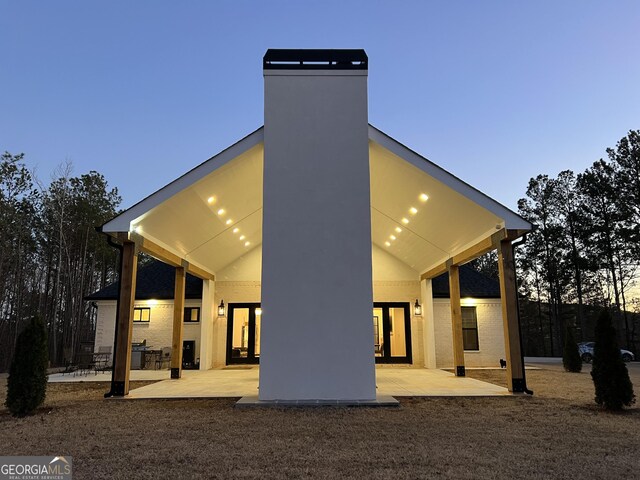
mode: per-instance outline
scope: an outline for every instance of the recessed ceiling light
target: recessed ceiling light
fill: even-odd
[[[410,207],[409,211],[411,215],[415,215],[418,211],[415,207]]]
[[[402,217],[401,222],[406,225],[407,223],[408,225],[409,221],[407,218],[403,218]]]
[[[233,229],[233,233],[235,234],[239,232],[239,227],[238,229],[237,227]]]
[[[241,239],[241,241],[245,239],[246,238],[245,235],[241,235],[239,238],[240,241]]]
[[[429,198],[428,194],[422,193],[419,195],[419,199],[423,202],[426,202]]]
[[[217,213],[219,216],[223,216],[226,212],[225,209],[222,208],[218,210]]]
[[[398,234],[399,233],[403,231],[402,230],[400,227],[396,227],[395,230]]]
[[[251,244],[248,240],[247,242],[244,243],[244,246],[247,247]]]
[[[232,219],[228,219],[225,223],[227,224],[225,225],[229,225],[233,223],[233,220]]]
[[[392,240],[396,240],[397,237],[394,235],[390,235],[390,239]]]
[[[392,246],[391,245],[391,243],[387,241],[386,240],[385,245],[388,247]]]
[[[216,197],[214,196],[210,196],[207,200],[208,203],[211,204],[215,203],[216,199]]]

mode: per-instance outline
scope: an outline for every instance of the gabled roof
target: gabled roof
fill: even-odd
[[[138,269],[136,284],[136,300],[148,300],[153,299],[162,300],[174,298],[175,268],[162,262],[152,259],[148,264]],[[115,282],[92,294],[85,297],[85,300],[116,300],[118,297],[119,282]],[[187,273],[186,280],[185,298],[190,299],[198,299],[202,298],[202,280]]]
[[[419,273],[425,272],[486,239],[501,228],[521,233],[531,230],[532,225],[514,212],[369,124],[369,142],[371,198],[372,242]],[[172,254],[213,274],[222,270],[250,250],[262,246],[262,222],[264,127],[260,128],[120,214],[102,226],[104,233],[135,232]]]
[[[152,260],[148,264],[138,270],[136,285],[136,300],[162,299],[173,299],[174,295],[175,268],[157,260]],[[476,271],[467,265],[462,265],[459,270],[461,291],[461,297],[484,298],[499,298],[500,294],[498,282]],[[118,296],[118,282],[115,282],[86,297],[85,300],[116,300]],[[448,275],[444,274],[432,280],[433,298],[449,298],[449,292]],[[200,299],[202,295],[202,280],[187,274],[185,299]]]

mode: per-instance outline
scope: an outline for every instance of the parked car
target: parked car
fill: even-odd
[[[584,363],[589,363],[593,360],[594,348],[595,342],[582,342],[578,344],[579,353]],[[621,354],[623,361],[627,362],[634,361],[635,357],[634,353],[628,350],[620,349]]]

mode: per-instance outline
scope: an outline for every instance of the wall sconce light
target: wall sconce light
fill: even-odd
[[[225,307],[224,302],[222,299],[218,308],[218,316],[220,317],[224,317],[225,315]]]
[[[262,311],[261,307],[257,307],[255,310],[255,314],[256,316],[260,316],[262,315]]]
[[[414,315],[417,316],[421,316],[422,314],[422,308],[421,304],[417,301],[419,300],[417,298],[414,305]]]

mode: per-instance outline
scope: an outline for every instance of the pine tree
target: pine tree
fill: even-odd
[[[48,357],[47,336],[45,327],[41,319],[37,316],[32,318],[30,323],[18,336],[15,353],[11,364],[7,390],[6,406],[14,416],[24,416],[29,414],[44,402],[46,394]]]
[[[595,329],[595,340],[593,364],[591,375],[595,386],[595,402],[609,410],[620,410],[625,406],[629,406],[636,402],[632,384],[625,364],[621,356],[616,336],[616,331],[612,324],[611,316],[608,310],[604,309],[599,316]]]
[[[579,373],[582,369],[582,362],[573,332],[573,327],[567,323],[563,352],[563,363],[564,369],[568,372]]]

